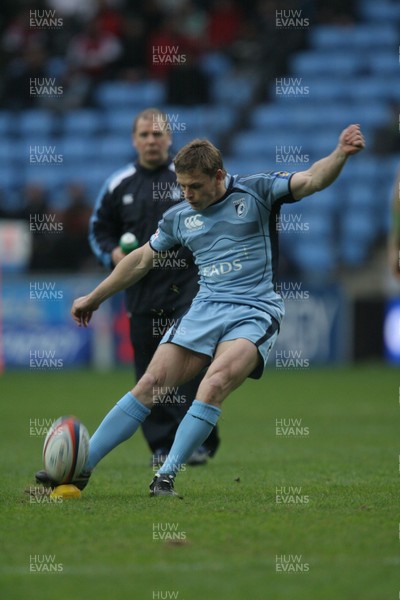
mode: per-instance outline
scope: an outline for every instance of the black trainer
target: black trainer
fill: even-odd
[[[181,497],[174,491],[174,476],[167,474],[157,474],[153,479],[150,485],[150,496],[174,496]]]
[[[40,484],[44,487],[56,488],[59,484],[52,479],[51,479],[45,470],[41,470],[35,473],[36,482]],[[78,477],[73,481],[70,482],[71,484],[76,486],[78,489],[82,490],[88,485],[89,479],[91,475],[91,471],[82,471]]]

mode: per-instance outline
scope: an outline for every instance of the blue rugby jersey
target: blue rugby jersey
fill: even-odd
[[[227,191],[221,199],[204,210],[196,212],[185,200],[164,213],[157,230],[150,238],[150,246],[157,252],[165,251],[179,243],[192,251],[200,276],[200,287],[196,299],[245,304],[264,310],[280,321],[284,313],[284,305],[281,296],[275,292],[274,287],[278,257],[278,244],[277,221],[282,203],[295,202],[290,190],[290,179],[293,174],[285,172],[273,172],[246,176],[226,176]]]

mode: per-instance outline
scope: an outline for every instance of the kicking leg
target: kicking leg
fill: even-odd
[[[154,403],[161,396],[166,394],[166,388],[178,385],[188,381],[210,362],[207,356],[193,352],[177,345],[167,343],[159,346],[144,375],[131,391],[121,398],[106,416],[90,440],[89,458],[86,466],[86,470],[92,470],[102,458],[118,445],[133,435],[149,414]]]
[[[172,448],[164,464],[158,472],[157,476],[166,476],[172,479],[194,450],[204,442],[217,422],[221,411],[220,406],[228,394],[239,386],[256,367],[260,358],[255,344],[245,339],[240,338],[235,340],[223,342],[218,345],[215,357],[199,387],[196,398],[178,428]],[[167,495],[165,494],[155,494],[151,487],[153,495]]]
[[[240,386],[243,382],[257,366],[260,359],[256,346],[250,341],[246,339],[240,338],[230,341],[223,342],[218,345],[214,360],[207,371],[199,387],[197,394],[197,399],[208,404],[220,407],[224,399],[235,389]]]

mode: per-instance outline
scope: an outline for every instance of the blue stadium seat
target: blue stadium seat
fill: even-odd
[[[311,236],[308,238],[302,234],[302,238],[296,246],[296,251],[293,257],[294,262],[303,270],[312,273],[326,275],[333,271],[336,266],[336,250],[334,244],[321,238],[314,240]]]
[[[396,27],[388,23],[371,23],[373,24],[358,25],[355,29],[353,35],[349,36],[352,47],[355,47],[367,49],[371,48],[371,40],[373,40],[373,49],[386,47],[390,50],[392,50],[398,46],[398,33]]]
[[[182,147],[197,137],[209,139],[212,143],[218,147],[220,140],[219,136],[215,133],[208,133],[208,134],[204,131],[199,131],[195,132],[191,129],[187,131],[176,132],[172,134],[172,154],[176,153]]]
[[[250,76],[226,74],[227,75],[215,79],[211,86],[211,94],[213,102],[230,106],[241,107],[248,103],[250,101],[254,91],[255,81]]]
[[[8,143],[10,144],[9,157],[18,168],[24,169],[36,160],[38,156],[60,155],[61,151],[58,138],[38,135],[27,137],[22,137],[16,140],[8,138]]]
[[[62,161],[62,152],[58,138],[52,137],[48,137],[37,134],[38,135],[27,137],[22,137],[18,139],[9,138],[0,144],[0,157],[8,147],[8,161],[20,170],[24,170],[30,167],[34,167],[40,169],[46,168],[50,165],[54,168],[60,168]],[[49,162],[51,159],[58,162]],[[1,160],[5,160],[4,156]]]
[[[87,136],[91,136],[100,132],[103,126],[103,117],[101,112],[97,110],[85,109],[81,109],[66,113],[62,121],[63,134],[68,136],[72,135]]]
[[[123,165],[131,160],[133,155],[133,150],[131,141],[128,135],[121,136],[109,134],[100,138],[97,144],[96,151],[96,160],[104,161],[107,165],[107,159],[111,158],[116,162],[123,166]]]
[[[361,17],[368,21],[376,23],[381,21],[386,23],[395,21],[400,22],[400,6],[398,2],[389,2],[381,0],[377,3],[376,0],[359,0],[358,5],[358,11]]]
[[[318,104],[304,104],[298,103],[291,109],[282,105],[283,110],[287,111],[287,123],[292,125],[295,119],[298,126],[303,125],[304,128],[308,127],[314,131],[331,130],[335,127],[339,129],[344,127],[352,122],[359,123],[364,127],[373,127],[385,123],[390,117],[390,110],[386,104],[378,100],[374,101],[371,98],[367,104],[360,96],[357,101],[349,102],[342,101],[332,102],[326,102]]]
[[[219,133],[224,133],[234,126],[237,115],[235,108],[231,106],[218,106],[208,105],[199,107],[199,124],[200,130],[205,130],[207,137],[211,132],[215,131]]]
[[[66,178],[66,170],[62,165],[58,166],[37,166],[33,165],[28,167],[23,171],[21,179],[25,184],[30,183],[40,183],[49,190],[64,185]]]
[[[94,203],[98,193],[106,180],[116,169],[124,165],[124,162],[118,162],[117,166],[111,163],[107,160],[102,160],[98,159],[88,168],[87,164],[82,163],[80,167],[78,165],[64,169],[66,182],[78,182],[86,186],[94,205]]]
[[[14,158],[14,152],[16,144],[11,141],[13,140],[6,138],[0,138],[0,163],[3,167],[7,164],[11,163]]]
[[[225,169],[232,175],[248,175],[267,172],[273,170],[275,165],[270,161],[260,156],[256,157],[240,156],[242,157],[234,156],[227,156],[224,160]]]
[[[163,83],[159,81],[153,80],[150,80],[134,84],[136,89],[136,93],[140,95],[145,105],[145,107],[150,106],[159,106],[165,102],[165,87]]]
[[[381,52],[372,52],[368,57],[368,65],[374,74],[384,76],[392,76],[397,77],[399,72],[399,59],[395,52],[391,51]]]
[[[340,259],[342,263],[348,267],[358,267],[362,266],[365,262],[368,256],[368,252],[369,248],[367,244],[350,238],[342,241],[340,245]]]
[[[390,118],[390,109],[387,103],[387,98],[382,91],[375,91],[373,95],[367,96],[367,89],[362,88],[362,81],[359,90],[351,89],[358,86],[348,86],[344,87],[342,82],[336,92],[336,97],[329,98],[319,97],[320,91],[324,84],[320,82],[315,83],[315,94],[312,85],[315,80],[310,81],[310,95],[309,100],[298,99],[282,99],[276,104],[259,112],[255,111],[252,120],[252,124],[262,126],[275,123],[283,127],[316,128],[334,126],[342,127],[352,122],[359,122],[365,127],[383,124]],[[389,79],[385,87],[388,94],[394,94],[393,85]],[[366,97],[370,98],[368,103],[364,102]],[[368,81],[368,88],[374,85]]]
[[[344,169],[342,175],[347,174],[350,178],[352,180],[360,179],[365,181],[378,179],[379,173],[379,167],[380,169],[379,161],[376,157],[367,153],[362,153],[351,158],[351,165],[345,165],[349,167]]]
[[[276,141],[263,134],[258,133],[251,131],[248,131],[237,134],[232,144],[231,149],[232,153],[238,158],[244,155],[248,157],[253,157],[257,160],[262,156],[267,164],[275,164],[276,156]]]
[[[250,116],[250,123],[251,127],[258,128],[259,130],[286,125],[287,125],[287,119],[291,113],[286,114],[285,107],[270,103],[268,104],[261,104],[253,110]]]
[[[264,160],[270,164],[272,160],[274,166],[279,154],[282,170],[286,170],[285,154],[288,158],[292,155],[295,155],[298,150],[299,155],[303,152],[305,135],[298,131],[282,130],[277,130],[272,134],[269,132],[247,130],[236,135],[231,148],[233,154],[259,157],[260,154],[265,157]]]
[[[164,86],[161,82],[155,81],[148,81],[132,83],[116,81],[114,82],[106,82],[99,86],[96,95],[96,100],[101,107],[108,109],[114,109],[131,107],[132,112],[151,106],[159,106],[165,101],[165,91]]]
[[[290,70],[294,73],[305,77],[312,76],[321,75],[325,76],[330,75],[342,78],[355,75],[363,69],[365,65],[365,54],[356,52],[352,53],[331,49],[327,52],[324,52],[312,50],[296,53],[290,61]]]
[[[301,240],[305,238],[313,240],[317,244],[321,239],[323,244],[332,238],[333,230],[333,221],[329,212],[320,207],[316,210],[309,210],[307,201],[309,198],[299,203],[285,205],[281,215],[283,222],[283,234],[285,229],[285,218],[286,220],[287,230],[286,235],[294,236],[296,237],[300,236]]]
[[[4,190],[5,192],[9,192],[13,188],[19,186],[21,183],[20,174],[19,170],[15,168],[8,164],[3,164],[3,162],[0,158],[0,190]]]
[[[197,137],[201,135],[200,110],[199,106],[190,107],[178,105],[164,105],[162,108],[163,112],[167,115],[169,122],[169,129],[172,135],[184,133],[191,133],[192,137]]]
[[[341,26],[337,25],[318,25],[312,28],[309,33],[309,40],[312,48],[320,49],[355,48],[368,50],[371,46],[372,40],[374,49],[381,47],[395,47],[398,42],[398,37],[396,29],[393,25],[385,23],[381,24],[362,24]]]
[[[334,49],[341,48],[348,45],[347,38],[352,35],[353,30],[353,26],[317,25],[311,29],[308,36],[311,47],[318,49]]]
[[[316,130],[304,135],[304,139],[306,139],[306,144],[304,147],[305,151],[309,154],[310,159],[310,163],[321,158],[326,155],[332,152],[335,147],[336,147],[339,135],[344,126],[347,122],[338,126],[325,125],[320,123],[315,127],[319,127],[320,131]]]
[[[54,133],[55,127],[57,120],[49,111],[38,109],[22,111],[15,119],[15,130],[19,135],[27,137],[28,136],[34,136],[38,135],[43,136],[49,136]]]
[[[306,215],[315,213],[324,216],[328,219],[332,219],[334,214],[338,214],[343,202],[344,193],[343,186],[340,185],[339,179],[335,184],[311,196],[305,198],[294,204],[290,205],[291,210],[302,211]]]
[[[122,108],[117,111],[113,109],[109,109],[104,113],[103,117],[103,121],[106,131],[110,134],[119,134],[124,135],[130,137],[132,131],[133,121],[135,116],[135,112],[130,109],[124,111]]]
[[[94,138],[81,137],[73,136],[61,138],[59,146],[64,158],[65,167],[68,167],[68,165],[86,162],[88,169],[93,161],[96,157],[98,152],[98,141]]]
[[[192,138],[197,137],[208,137],[213,134],[219,134],[225,132],[234,125],[235,121],[236,111],[232,106],[212,105],[201,105],[193,107],[188,107],[177,105],[167,105],[162,108],[168,116],[170,121],[171,134],[179,134],[187,132]]]
[[[14,130],[15,118],[11,112],[7,111],[0,111],[0,136],[12,135]]]
[[[358,240],[362,243],[369,244],[376,238],[377,230],[373,211],[365,209],[361,210],[350,207],[341,215],[341,233],[342,239],[347,239]]]
[[[212,52],[207,52],[200,58],[199,63],[201,70],[213,78],[218,78],[226,74],[226,72],[230,71],[232,66],[232,62],[227,55],[220,52],[214,51],[210,51]]]
[[[382,184],[386,182],[390,185],[394,185],[395,178],[400,169],[400,154],[396,154],[398,155],[393,155],[381,157],[375,157],[375,162],[377,171],[376,175],[377,179]]]
[[[372,215],[373,212],[378,213],[382,211],[382,201],[378,196],[375,186],[371,185],[371,183],[362,179],[356,179],[349,182],[347,186],[347,194],[348,198],[347,205],[349,209],[357,210],[361,211],[365,210]]]
[[[322,102],[320,101],[331,103],[341,100],[347,96],[347,88],[352,84],[351,80],[337,76],[326,77],[324,73],[317,77],[307,77],[307,84],[310,90],[310,94],[308,100],[309,104],[315,106]]]
[[[382,101],[386,102],[391,99],[396,100],[400,100],[400,85],[393,82],[392,78],[385,77],[369,76],[370,77],[358,78],[357,80],[357,84],[348,88],[347,94],[349,98],[364,101],[368,97],[368,103],[371,101]]]

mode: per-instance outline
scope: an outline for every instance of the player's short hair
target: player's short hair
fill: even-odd
[[[199,169],[203,173],[211,177],[215,175],[220,168],[226,174],[223,164],[222,154],[209,140],[195,139],[190,142],[186,145],[178,152],[173,161],[177,173],[191,172]]]
[[[138,121],[141,119],[151,120],[154,125],[154,130],[160,131],[161,130],[170,133],[171,129],[170,128],[169,119],[168,115],[159,109],[154,107],[150,107],[145,109],[139,113],[138,113],[133,122],[132,131],[134,133],[136,132]]]

